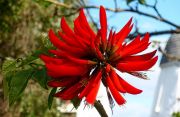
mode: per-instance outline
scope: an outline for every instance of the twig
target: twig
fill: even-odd
[[[65,7],[66,8],[71,9],[73,7],[70,5],[68,5],[64,3],[56,1],[57,0],[44,0],[52,3],[53,3],[59,6]]]
[[[161,14],[159,12],[157,8],[158,1],[156,0],[155,1],[154,5],[145,4],[145,6],[150,8],[154,10],[159,17],[159,18],[163,18]]]
[[[116,10],[118,7],[117,0],[114,0],[114,5]]]
[[[96,100],[94,104],[94,106],[101,116],[102,117],[108,117],[108,116],[103,106],[100,101],[98,101]]]
[[[150,36],[154,36],[166,34],[179,34],[180,32],[180,30],[165,30],[163,31],[159,31],[149,32]],[[136,31],[135,33],[129,35],[129,36],[127,37],[131,39],[135,37],[139,34],[141,36],[143,36],[147,33],[138,33],[137,35]]]

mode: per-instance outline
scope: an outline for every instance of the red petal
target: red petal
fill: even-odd
[[[80,10],[80,16],[79,14],[80,19],[79,19],[82,25],[81,25],[83,29],[84,26],[86,30],[91,34],[92,38],[96,38],[94,37],[96,36],[94,32],[89,25],[85,15],[83,9]]]
[[[49,52],[57,56],[58,57],[62,58],[63,59],[65,59],[69,56],[72,56],[70,54],[64,51],[60,50],[49,50]],[[67,61],[68,60],[66,60],[66,61]],[[64,61],[65,61],[65,60],[64,60]]]
[[[42,54],[40,55],[41,61],[42,59],[45,63],[49,63],[58,64],[58,65],[64,63],[66,61],[61,59],[50,57]]]
[[[86,101],[90,104],[94,104],[96,98],[100,85],[100,79],[96,84],[95,83],[93,88],[92,86],[92,88],[88,94],[86,98]]]
[[[84,98],[83,97],[88,95],[89,91],[94,87],[95,87],[98,82],[100,82],[100,80],[102,76],[102,70],[98,71],[95,75],[93,75],[91,79],[83,90],[78,97],[80,98]]]
[[[146,48],[147,50],[147,47],[151,44],[147,42],[149,42],[149,39],[148,32],[143,39],[138,43],[137,43],[139,39],[137,36],[137,38],[136,45],[134,41],[131,42],[132,43],[134,42],[134,44],[131,44],[128,45],[122,49],[118,51],[119,56],[121,56],[121,58],[125,57],[126,56],[136,54],[145,50]]]
[[[54,95],[54,96],[59,97],[65,100],[69,100],[73,98],[78,95],[78,94],[82,89],[82,87],[80,83],[76,83],[76,84],[67,88],[66,88],[59,92]]]
[[[77,18],[74,22],[74,29],[75,33],[84,38],[88,40],[89,40],[90,36],[91,37],[89,33],[90,32],[87,32],[81,28],[79,20],[79,18]]]
[[[111,70],[111,65],[107,63],[106,66],[105,71],[106,69],[106,73],[109,73]]]
[[[157,50],[153,50],[155,51],[151,52],[141,55],[132,56],[128,56],[119,60],[119,61],[124,62],[133,61],[131,62],[135,61],[133,62],[140,61],[146,61],[152,58],[153,56],[154,58],[154,54],[155,55]]]
[[[113,82],[111,80],[109,76],[106,78],[106,82],[111,92],[111,93],[116,101],[119,105],[125,104],[126,100],[122,97],[113,84]]]
[[[121,47],[122,44],[127,36],[130,32],[133,26],[132,24],[131,26],[132,19],[132,17],[127,23],[116,35],[117,43],[115,44],[119,47]],[[115,51],[118,49],[116,48],[114,51]]]
[[[90,60],[86,60],[75,58],[70,56],[66,57],[71,60],[71,61],[81,65],[85,64],[83,65],[89,65],[87,64],[94,65],[98,63]]]
[[[73,56],[85,56],[83,55],[87,54],[87,52],[81,48],[74,47],[70,46],[58,39],[58,38],[51,29],[49,32],[50,41],[53,43],[54,47],[55,46],[61,50],[61,49],[67,52],[67,53],[72,55]]]
[[[106,41],[107,33],[107,21],[106,12],[103,6],[100,6],[100,19],[101,31],[101,35],[103,46],[104,51],[106,49],[107,39]]]
[[[108,52],[111,48],[112,42],[112,38],[113,34],[111,29],[108,37],[108,39],[107,50]]]
[[[64,33],[69,36],[73,37],[74,35],[74,33],[71,29],[66,22],[65,18],[63,16],[61,19],[61,27]]]
[[[98,59],[100,60],[104,60],[104,56],[103,55],[99,49],[100,48],[94,47],[95,48],[95,52]]]
[[[68,64],[59,65],[53,64],[46,64],[46,67],[48,71],[50,76],[52,75],[57,77],[72,76],[81,76],[83,75],[89,71],[89,67],[85,65],[82,66],[73,64],[72,65]]]
[[[127,92],[127,93],[134,94],[138,94],[142,92],[142,90],[138,89],[131,85],[120,77],[119,75],[118,78],[119,76],[119,80],[123,87]]]
[[[120,82],[116,72],[113,70],[111,70],[110,75],[110,77],[113,83],[117,90],[121,92],[122,93],[126,93],[126,90],[123,88],[121,83]]]
[[[50,29],[49,32],[49,36],[50,40],[54,46],[60,49],[61,48],[65,46],[65,42],[64,44],[54,33],[52,29]]]
[[[53,87],[64,87],[72,84],[78,80],[80,78],[76,77],[68,77],[64,78],[57,78],[61,80],[57,81],[59,80],[52,80],[48,82],[48,86]]]
[[[74,38],[71,38],[59,31],[58,32],[59,36],[69,45],[79,47],[80,46],[76,41]]]
[[[146,50],[151,43],[152,42],[148,43],[147,43],[138,48],[135,49],[128,54],[128,55],[132,55],[137,54],[144,51],[145,50]]]
[[[93,84],[93,80],[92,78],[89,82],[88,80],[88,83],[81,93],[80,93],[78,97],[81,99],[82,98],[87,95],[90,90],[91,90]]]
[[[147,61],[143,61],[131,62],[121,63],[117,64],[117,69],[121,71],[127,71],[125,72],[132,71],[142,71],[150,69],[157,61],[158,59],[157,55],[156,57],[155,57],[152,59]]]

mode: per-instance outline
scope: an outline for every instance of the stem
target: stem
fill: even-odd
[[[96,100],[94,104],[94,106],[101,116],[102,117],[108,117],[108,116],[103,106],[99,100],[98,101]]]

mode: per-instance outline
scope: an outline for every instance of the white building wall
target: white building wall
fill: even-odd
[[[179,108],[180,108],[180,105],[178,104],[177,103],[177,97],[179,96],[178,92],[180,91],[180,86],[177,85],[180,84],[180,68],[179,64],[175,63],[166,63],[166,65],[162,65],[161,68],[161,72],[160,74],[158,83],[156,89],[153,105],[152,114],[151,112],[151,117],[172,117],[172,113]]]

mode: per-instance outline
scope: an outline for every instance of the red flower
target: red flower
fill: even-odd
[[[40,57],[45,63],[47,70],[48,75],[52,77],[52,80],[48,82],[48,85],[52,87],[61,87],[59,92],[56,93],[55,96],[65,100],[70,100],[78,96],[81,100],[84,96],[86,101],[90,104],[94,104],[95,99],[99,89],[101,80],[107,89],[108,93],[111,92],[111,94],[119,105],[123,105],[126,101],[121,94],[123,93],[138,94],[142,92],[142,90],[136,88],[128,83],[115,72],[118,70],[121,72],[125,72],[140,78],[147,79],[146,75],[138,71],[145,71],[151,68],[157,61],[158,57],[154,57],[156,52],[156,51],[144,54],[139,55],[139,53],[145,50],[150,45],[148,32],[141,40],[139,35],[133,40],[129,43],[124,42],[127,36],[130,32],[133,26],[132,21],[132,17],[126,24],[117,34],[111,30],[108,37],[107,30],[107,22],[105,9],[101,5],[100,10],[100,25],[101,27],[97,34],[92,30],[88,23],[83,10],[80,10],[79,16],[75,19],[74,24],[74,30],[71,29],[67,24],[63,17],[61,21],[61,26],[62,32],[58,31],[58,37],[51,29],[49,32],[49,37],[51,42],[57,49],[48,51],[55,55],[53,56],[41,55]]]

